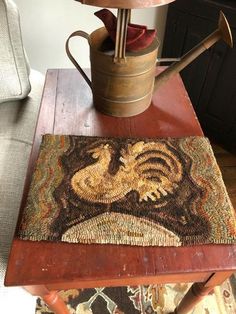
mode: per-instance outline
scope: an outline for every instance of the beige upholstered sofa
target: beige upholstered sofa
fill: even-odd
[[[19,309],[24,309],[24,314],[34,313],[34,306],[35,300],[20,288],[5,288],[3,284],[5,271],[11,243],[17,219],[23,189],[24,181],[38,114],[44,81],[43,75],[35,71],[30,69],[23,47],[20,27],[19,14],[15,4],[12,0],[0,0],[0,289],[1,313],[13,314],[18,313],[20,314]]]

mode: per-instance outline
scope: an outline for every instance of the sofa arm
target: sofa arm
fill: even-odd
[[[35,71],[31,71],[30,77],[32,89],[28,97],[22,100],[0,103],[0,192],[0,239],[1,247],[0,270],[0,298],[4,304],[8,300],[16,300],[16,289],[4,288],[3,283],[9,251],[16,224],[22,195],[27,168],[33,140],[40,104],[44,81],[43,75]],[[1,306],[8,308],[10,314],[17,312],[17,301],[15,306],[11,303],[11,309],[7,307],[7,303]],[[25,304],[25,313],[31,313],[27,308],[27,304]],[[21,296],[24,293],[19,290]]]

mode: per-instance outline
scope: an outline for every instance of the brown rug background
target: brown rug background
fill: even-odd
[[[224,185],[221,174],[214,157],[209,141],[203,137],[197,137],[156,139],[101,138],[92,137],[44,135],[39,156],[21,226],[18,231],[18,236],[23,239],[60,241],[90,243],[106,243],[140,245],[158,245],[171,246],[188,245],[202,243],[235,243],[236,233],[235,214]]]

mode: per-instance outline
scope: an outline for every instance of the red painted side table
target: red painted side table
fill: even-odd
[[[84,288],[104,286],[114,286],[159,283],[195,282],[176,310],[178,314],[187,313],[205,295],[231,275],[236,269],[236,245],[208,245],[185,247],[139,247],[120,245],[94,245],[24,241],[14,237],[5,280],[6,286],[22,286],[31,293],[42,297],[55,313],[60,314],[68,313],[67,308],[57,295],[56,290],[74,288]],[[91,92],[76,70],[68,70],[49,70],[47,74],[43,97],[31,155],[21,208],[21,212],[24,207],[32,173],[37,156],[42,134],[48,133],[55,134],[65,134],[107,136],[147,137],[176,137],[202,135],[202,131],[182,82],[178,75],[165,84],[154,94],[152,104],[147,111],[140,115],[130,118],[117,118],[106,116],[96,111],[93,106]]]

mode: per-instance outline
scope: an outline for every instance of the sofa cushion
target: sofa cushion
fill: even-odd
[[[29,95],[25,99],[16,101],[6,102],[0,104],[0,139],[8,139],[17,141],[26,142],[32,145],[32,141],[34,133],[35,124],[42,95],[42,90],[44,82],[44,76],[40,73],[31,69],[30,80],[32,85],[32,89]]]
[[[20,25],[19,14],[18,10],[16,6],[12,0],[0,0],[0,103],[11,100],[22,99],[26,97],[29,93],[31,88],[29,78],[29,65],[27,64],[27,60],[23,46]]]
[[[24,307],[24,314],[34,313],[34,300],[29,294],[29,296],[18,288],[5,288],[3,284],[7,261],[17,219],[23,190],[27,167],[32,145],[36,123],[38,115],[44,80],[44,76],[35,71],[31,71],[30,79],[32,87],[31,92],[28,97],[23,100],[13,101],[0,104],[0,220],[1,224],[0,229],[0,294],[1,306],[8,314],[19,313],[19,305],[16,299],[20,294],[25,302]],[[16,300],[12,304],[8,300]]]
[[[10,103],[4,103],[0,104],[0,183],[0,219],[1,223],[0,234],[0,243],[5,244],[1,249],[2,251],[9,250],[10,245],[15,226],[22,194],[27,165],[32,145],[39,108],[41,98],[44,79],[43,75],[33,70],[31,76],[32,90],[29,96],[22,101],[13,101]]]

